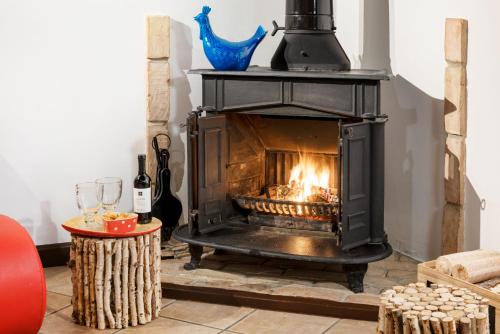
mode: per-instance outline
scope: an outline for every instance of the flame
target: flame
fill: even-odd
[[[309,154],[300,154],[299,161],[297,165],[292,168],[288,186],[294,190],[294,196],[292,200],[299,201],[308,201],[309,197],[316,194],[319,194],[321,189],[328,189],[330,185],[330,168],[324,159],[322,159],[317,156]]]

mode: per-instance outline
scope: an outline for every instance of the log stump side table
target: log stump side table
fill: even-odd
[[[136,230],[126,234],[114,234],[105,232],[102,227],[98,228],[84,228],[83,217],[76,217],[61,225],[72,234],[69,268],[71,268],[73,289],[72,300],[73,310],[72,317],[76,323],[90,328],[107,329],[119,329],[148,323],[159,316],[162,298],[160,272],[161,253],[160,236],[161,222],[156,218],[148,225],[137,225]]]

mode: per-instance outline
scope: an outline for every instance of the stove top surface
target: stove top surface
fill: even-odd
[[[258,77],[284,77],[307,78],[339,79],[377,80],[375,81],[386,80],[390,80],[391,76],[386,70],[355,69],[348,71],[284,71],[274,70],[268,67],[252,66],[246,71],[220,71],[212,69],[192,69],[187,73],[192,74],[226,76],[235,76]]]

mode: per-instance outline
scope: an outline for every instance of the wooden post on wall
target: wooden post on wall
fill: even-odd
[[[445,91],[444,116],[446,135],[445,164],[444,168],[445,184],[445,203],[442,228],[442,254],[447,254],[464,251],[464,201],[466,169],[466,152],[467,120],[467,70],[468,36],[468,21],[463,19],[449,18],[446,20],[445,35],[445,57],[447,64],[445,75]]]
[[[170,111],[170,91],[169,87],[170,75],[169,61],[170,53],[170,18],[167,16],[148,16],[146,20],[147,42],[147,85],[146,89],[147,99],[147,136],[146,140],[147,150],[147,172],[155,182],[156,166],[156,160],[154,151],[151,145],[153,137],[161,133],[168,133],[168,123]],[[165,142],[160,142],[160,147],[165,147]]]

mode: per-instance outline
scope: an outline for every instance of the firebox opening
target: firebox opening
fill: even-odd
[[[232,204],[231,212],[246,215],[249,223],[253,224],[329,232],[334,231],[338,213],[339,155],[338,147],[339,137],[338,122],[334,120],[297,118],[227,113],[228,149],[227,186],[228,202]]]

